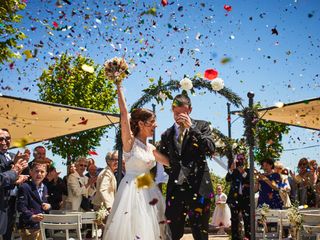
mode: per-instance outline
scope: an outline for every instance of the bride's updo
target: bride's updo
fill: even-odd
[[[131,117],[130,122],[131,130],[134,136],[136,136],[139,132],[139,121],[146,122],[150,119],[153,118],[155,118],[155,115],[151,110],[143,108],[136,108],[138,109],[134,109],[131,113]]]

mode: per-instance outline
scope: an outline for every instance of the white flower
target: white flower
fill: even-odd
[[[163,100],[166,100],[167,96],[165,93],[161,92],[159,92],[158,97]]]
[[[215,142],[215,146],[218,148],[222,148],[225,147],[225,143],[220,139],[219,139]]]
[[[284,105],[284,103],[282,102],[276,102],[275,105],[277,108],[282,108]]]
[[[215,79],[211,81],[211,86],[213,90],[218,91],[222,90],[224,87],[224,83],[223,79],[219,78],[215,78]]]
[[[193,87],[192,81],[188,78],[185,78],[181,80],[180,83],[182,89],[187,91],[188,90],[192,89]]]
[[[233,150],[237,148],[238,144],[237,143],[233,143],[232,146],[232,148]]]
[[[81,67],[83,71],[85,71],[89,73],[93,73],[94,71],[94,67],[90,66],[86,64],[83,64]]]

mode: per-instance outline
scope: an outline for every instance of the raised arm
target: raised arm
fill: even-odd
[[[116,84],[117,88],[118,98],[118,102],[120,110],[120,114],[121,120],[120,119],[121,129],[121,133],[123,148],[124,152],[129,152],[131,149],[133,144],[134,138],[134,137],[131,131],[130,124],[130,119],[125,100],[123,92],[121,85],[121,83],[118,83]]]

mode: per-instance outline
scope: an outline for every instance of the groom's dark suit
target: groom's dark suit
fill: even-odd
[[[208,122],[199,120],[192,120],[192,125],[185,134],[181,145],[177,139],[177,129],[175,125],[169,128],[162,134],[159,151],[169,158],[170,167],[165,170],[169,176],[167,187],[166,204],[166,216],[169,223],[172,234],[172,240],[179,240],[183,235],[186,216],[188,216],[194,239],[199,240],[208,239],[208,223],[210,216],[210,205],[213,194],[213,189],[208,166],[206,160],[206,155],[211,155],[215,148],[211,128]]]

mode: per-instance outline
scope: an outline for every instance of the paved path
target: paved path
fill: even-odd
[[[227,235],[209,235],[209,240],[228,240],[229,238],[229,236]],[[192,234],[185,234],[181,240],[193,240]]]

